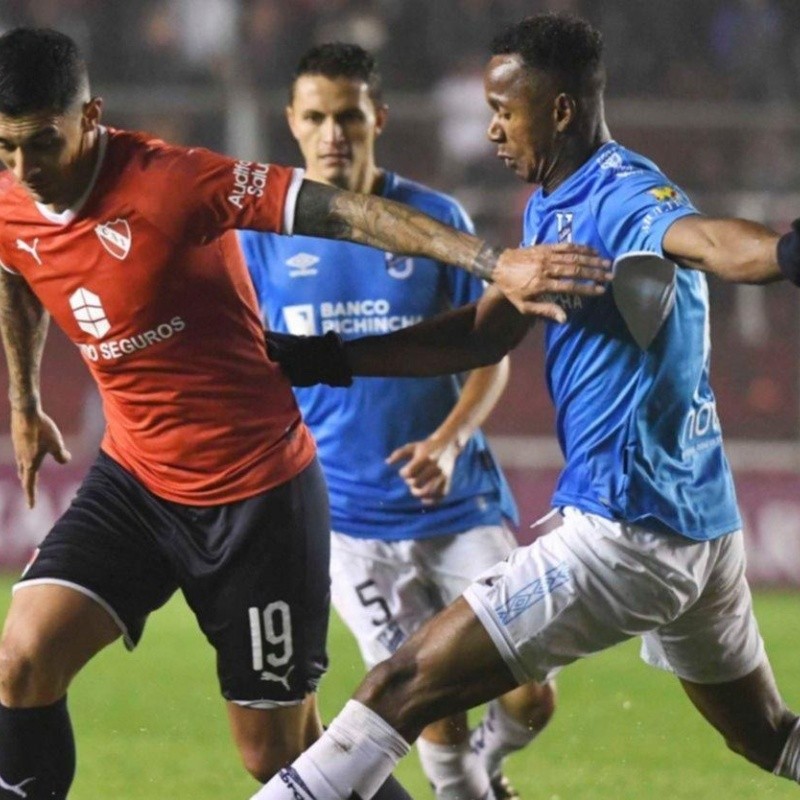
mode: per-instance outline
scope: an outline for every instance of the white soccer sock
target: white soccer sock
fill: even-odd
[[[434,790],[437,800],[479,800],[487,796],[490,787],[488,774],[475,753],[471,750],[469,740],[457,745],[435,744],[420,737],[417,741],[417,747],[422,767]]]
[[[266,784],[251,800],[297,800],[302,797],[311,800],[347,800],[354,792],[364,800],[368,800],[388,778],[397,763],[410,749],[409,743],[381,717],[359,702],[350,700],[319,740],[303,753],[288,767],[283,769]]]
[[[800,719],[798,719],[792,729],[790,733],[774,770],[774,774],[794,781],[800,784]]]
[[[495,700],[490,703],[483,719],[477,728],[473,731],[470,741],[472,749],[478,756],[491,779],[501,774],[502,762],[506,756],[523,748],[538,735],[539,730],[532,729],[514,719],[506,713],[499,701]]]

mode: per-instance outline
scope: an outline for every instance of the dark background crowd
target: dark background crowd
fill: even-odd
[[[299,160],[282,118],[287,86],[299,55],[312,44],[331,40],[356,41],[379,55],[391,120],[379,148],[381,164],[455,194],[471,211],[481,232],[506,245],[519,240],[520,215],[530,190],[502,169],[484,135],[489,113],[482,96],[481,72],[492,35],[507,22],[544,10],[572,10],[598,24],[605,36],[609,79],[608,116],[614,137],[653,158],[707,212],[755,217],[783,230],[800,211],[800,4],[797,0],[461,0],[0,0],[0,31],[20,24],[56,27],[76,38],[89,58],[97,92],[105,96],[107,123],[146,129],[174,141],[205,145],[242,156],[293,163]],[[719,398],[719,411],[728,437],[779,442],[800,435],[800,330],[797,295],[790,287],[733,287],[712,283],[713,382]],[[542,376],[538,338],[534,334],[518,350],[509,395],[489,427],[496,433],[550,435],[553,424]],[[68,430],[89,429],[96,416],[88,380],[72,347],[56,335],[48,347],[60,370],[51,377],[64,411],[52,410]]]

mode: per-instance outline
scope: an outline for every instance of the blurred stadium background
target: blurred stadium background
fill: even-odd
[[[381,164],[460,197],[484,235],[506,245],[518,242],[521,212],[530,190],[499,165],[483,134],[489,116],[482,97],[481,74],[490,36],[506,22],[543,10],[573,9],[597,23],[605,33],[609,74],[608,115],[614,138],[653,157],[705,212],[748,216],[784,230],[800,210],[800,3],[794,0],[311,0],[0,0],[0,31],[21,24],[55,26],[76,38],[90,58],[95,92],[105,97],[108,124],[149,130],[172,141],[204,145],[243,157],[297,164],[298,156],[282,119],[288,81],[299,55],[313,43],[330,40],[357,41],[381,57],[391,121],[378,146]],[[781,587],[781,592],[758,593],[757,605],[775,669],[791,704],[800,705],[796,678],[797,596],[800,581],[800,297],[792,287],[731,287],[712,281],[712,379],[746,521],[751,577],[759,587]],[[83,755],[73,795],[77,800],[116,797],[246,798],[254,789],[232,750],[213,675],[213,656],[179,600],[153,618],[143,647],[131,657],[117,646],[99,656],[78,679],[70,697]],[[730,756],[687,705],[674,681],[639,664],[633,643],[563,673],[560,712],[540,743],[511,762],[509,773],[526,798],[551,800],[649,798],[688,800],[714,792],[735,799],[795,797],[792,789]],[[69,467],[44,466],[36,509],[28,511],[17,482],[7,430],[6,370],[0,369],[0,568],[0,619],[4,616],[10,581],[73,493],[103,434],[100,403],[76,351],[57,330],[50,330],[42,378],[45,407],[65,432],[74,457]],[[544,511],[560,461],[543,374],[540,335],[534,331],[513,355],[513,376],[505,397],[487,427],[516,491],[525,523]],[[320,695],[326,720],[338,709],[362,671],[352,641],[334,619],[331,644],[334,665]],[[430,796],[415,761],[409,760],[398,772],[416,797]]]
[[[507,245],[518,241],[522,208],[530,191],[497,163],[483,133],[489,116],[482,97],[481,72],[490,36],[506,22],[545,9],[571,9],[599,24],[606,38],[609,75],[608,114],[614,138],[652,157],[707,212],[747,216],[784,229],[800,210],[800,4],[794,0],[674,0],[658,3],[629,0],[134,0],[0,0],[0,30],[21,24],[56,26],[76,38],[90,58],[95,92],[105,97],[107,123],[148,130],[174,141],[204,145],[244,157],[296,164],[298,156],[283,119],[287,83],[300,54],[312,43],[333,39],[357,41],[380,55],[391,121],[378,146],[381,164],[455,194],[468,207],[483,235]],[[797,293],[787,286],[735,287],[712,282],[712,380],[746,519],[752,579],[759,583],[800,585],[800,497],[796,492],[800,467],[800,325]],[[0,438],[0,566],[17,567],[70,497],[103,431],[100,404],[75,348],[52,329],[45,358],[43,392],[46,406],[68,437],[75,459],[68,469],[45,466],[37,509],[28,513],[16,483],[8,437]],[[513,355],[513,378],[503,402],[487,426],[516,489],[526,522],[545,509],[560,457],[552,436],[553,418],[542,376],[541,341],[534,331]],[[5,385],[0,388],[0,418],[8,419]]]

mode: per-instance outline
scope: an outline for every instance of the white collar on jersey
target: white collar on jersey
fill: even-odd
[[[48,207],[37,202],[35,204],[41,215],[51,222],[62,225],[66,225],[72,221],[85,203],[95,185],[106,152],[108,137],[107,129],[103,126],[99,126],[99,150],[98,155],[91,178],[86,189],[79,199],[70,207],[59,213],[52,212]]]

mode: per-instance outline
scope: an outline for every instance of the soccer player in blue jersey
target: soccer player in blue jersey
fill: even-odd
[[[314,434],[330,492],[332,524],[331,571],[333,604],[356,637],[369,667],[385,659],[426,620],[458,597],[478,574],[509,554],[516,544],[506,523],[516,523],[517,512],[510,491],[479,428],[501,395],[508,377],[508,358],[472,372],[461,385],[456,376],[359,379],[348,389],[319,386],[295,390],[305,419]],[[240,239],[267,326],[272,330],[304,335],[335,331],[345,337],[395,330],[481,298],[485,285],[466,272],[430,259],[401,257],[363,246],[304,236],[287,237],[243,230]],[[375,57],[357,45],[334,43],[314,47],[301,58],[293,79],[287,118],[305,161],[305,178],[360,193],[370,193],[406,203],[462,231],[473,232],[472,222],[456,200],[376,166],[375,142],[385,126],[387,113]],[[481,799],[491,784],[495,797],[508,797],[513,790],[500,771],[503,757],[527,744],[546,725],[554,708],[554,691],[549,684],[529,683],[492,704],[470,745],[466,715],[461,713],[428,725],[417,742],[424,771],[440,800]]]
[[[495,40],[485,75],[486,96],[493,112],[488,132],[500,158],[523,180],[540,185],[525,210],[523,244],[574,240],[593,245],[616,265],[610,293],[578,302],[560,298],[567,322],[546,325],[547,379],[557,412],[558,434],[566,462],[553,497],[551,513],[539,523],[540,537],[476,580],[462,597],[428,623],[386,661],[374,668],[323,738],[255,797],[367,798],[429,721],[484,701],[528,680],[546,681],[567,664],[637,635],[642,637],[644,660],[675,673],[693,704],[735,752],[774,774],[800,782],[800,722],[779,694],[755,619],[747,583],[740,519],[708,375],[709,348],[706,271],[728,280],[758,283],[788,277],[800,284],[800,234],[797,229],[781,238],[757,222],[706,218],[652,162],[612,141],[603,113],[602,36],[584,21],[570,15],[540,15],[512,26]],[[472,368],[500,357],[525,335],[529,322],[491,289],[477,304],[393,334],[345,343],[336,369],[327,364],[327,376],[426,374]],[[312,340],[272,345],[295,381],[312,381],[317,343]]]

